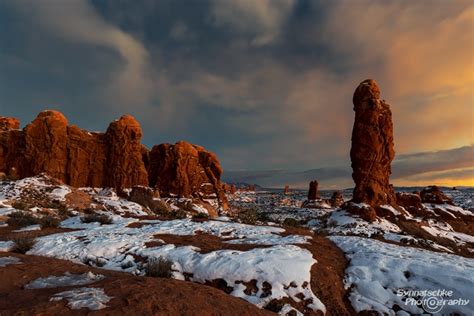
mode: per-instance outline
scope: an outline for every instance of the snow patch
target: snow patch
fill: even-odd
[[[103,289],[99,288],[92,288],[82,287],[84,288],[73,289],[75,290],[66,291],[58,293],[51,297],[50,301],[59,301],[65,299],[68,301],[68,307],[74,310],[84,308],[91,310],[99,310],[107,307],[106,303],[110,301],[113,298],[106,295]]]
[[[93,283],[101,280],[105,278],[102,274],[95,274],[89,271],[89,272],[82,274],[72,274],[68,272],[61,276],[49,276],[45,278],[40,278],[36,279],[25,285],[25,289],[32,289],[49,288],[69,286],[85,285]]]
[[[10,256],[6,256],[8,257],[0,257],[0,267],[7,267],[5,266],[13,264],[17,264],[21,263],[21,260],[19,258]]]
[[[396,295],[399,289],[423,290],[433,290],[444,289],[453,291],[452,299],[471,299],[467,306],[454,305],[444,306],[441,312],[445,314],[471,314],[474,309],[474,304],[472,300],[474,296],[474,259],[466,258],[450,254],[438,253],[416,248],[398,246],[367,238],[342,236],[328,237],[343,250],[350,261],[350,265],[346,270],[345,285],[347,289],[352,287],[349,299],[356,312],[367,310],[374,310],[384,314],[395,315],[394,304],[396,304],[404,311],[411,314],[424,314],[423,310],[415,305],[405,304],[406,297]]]

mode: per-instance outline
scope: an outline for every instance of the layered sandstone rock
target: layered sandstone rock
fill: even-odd
[[[397,200],[397,204],[413,214],[419,214],[419,213],[424,211],[424,208],[419,194],[417,193],[404,193],[399,192],[396,194]]]
[[[0,117],[0,131],[4,131],[12,129],[19,129],[20,127],[20,122],[18,119],[10,117]]]
[[[106,141],[108,146],[107,151],[107,160],[108,164],[105,175],[107,184],[106,186],[118,188],[127,188],[136,185],[148,185],[148,176],[142,156],[142,147],[141,142],[142,133],[140,125],[131,115],[123,115],[120,119],[115,121],[110,124],[105,134]]]
[[[20,178],[38,175],[43,172],[67,184],[77,187],[113,187],[119,192],[123,189],[135,186],[150,186],[158,188],[166,196],[192,197],[201,199],[216,198],[223,208],[227,208],[227,201],[220,180],[222,171],[216,156],[202,147],[183,142],[174,145],[166,144],[155,146],[151,152],[141,144],[142,131],[138,122],[131,115],[125,115],[110,124],[106,133],[92,133],[70,125],[65,117],[58,111],[42,111],[35,120],[26,126],[23,130],[19,130],[19,121],[15,119],[0,117],[0,172],[9,177]]]
[[[454,205],[454,203],[452,199],[446,195],[436,186],[430,186],[426,188],[425,188],[421,191],[419,195],[420,195],[421,202],[425,203],[438,204],[447,204]]]
[[[319,185],[318,181],[315,180],[310,182],[309,187],[308,196],[308,200],[315,200],[320,198],[318,187]]]
[[[355,115],[355,120],[352,133],[352,145],[350,154],[352,163],[353,172],[352,176],[355,183],[352,203],[367,205],[360,209],[367,213],[364,217],[373,219],[375,213],[374,209],[381,205],[390,205],[397,206],[397,200],[392,186],[389,182],[389,178],[391,173],[391,163],[395,156],[393,137],[393,129],[392,116],[390,107],[385,101],[380,98],[380,92],[379,88],[374,80],[369,79],[362,82],[357,88],[354,93],[353,100]],[[350,207],[351,211],[359,207]]]
[[[175,144],[162,144],[153,147],[149,154],[149,161],[148,176],[150,186],[157,188],[162,196],[172,196],[197,197],[205,199],[212,198],[217,198],[222,208],[227,209],[227,201],[220,180],[222,173],[222,169],[215,154],[207,151],[202,147],[182,141]]]
[[[343,205],[344,203],[344,199],[342,194],[341,191],[334,191],[332,195],[330,201],[330,205],[333,207],[339,207]]]

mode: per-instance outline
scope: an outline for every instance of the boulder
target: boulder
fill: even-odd
[[[398,205],[403,207],[404,208],[408,211],[414,214],[418,214],[424,210],[421,199],[419,194],[415,193],[411,193],[399,192],[396,195],[397,199],[397,203]]]
[[[341,191],[334,191],[332,195],[329,202],[332,207],[341,207],[344,203],[344,199]]]
[[[380,98],[380,91],[378,86],[374,80],[369,79],[362,82],[357,88],[354,93],[353,100],[355,115],[355,120],[352,133],[352,144],[350,153],[353,172],[352,176],[355,183],[355,187],[353,193],[353,202],[358,203],[364,203],[374,207],[380,205],[396,205],[396,197],[393,188],[389,183],[389,179],[391,172],[391,163],[395,156],[393,137],[393,131],[392,114],[389,106],[385,101]]]
[[[440,204],[447,204],[454,205],[454,203],[452,199],[447,196],[436,186],[430,186],[428,187],[423,189],[420,193],[421,202],[423,203]]]

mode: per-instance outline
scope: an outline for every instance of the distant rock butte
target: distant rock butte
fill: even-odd
[[[220,180],[222,170],[216,156],[202,147],[182,141],[174,145],[164,144],[156,146],[150,151],[141,144],[142,132],[140,125],[131,115],[125,115],[111,123],[105,133],[89,132],[69,124],[64,115],[56,111],[48,110],[42,112],[22,130],[19,129],[20,124],[18,120],[13,118],[0,117],[0,171],[10,177],[19,178],[34,176],[43,172],[69,185],[76,187],[111,187],[119,191],[124,188],[128,188],[139,185],[157,188],[163,196],[173,196],[203,198],[216,198],[222,207],[227,208],[227,201]]]
[[[308,200],[315,200],[320,198],[319,191],[318,187],[319,185],[318,181],[314,180],[312,181],[311,181],[309,185],[308,196]]]

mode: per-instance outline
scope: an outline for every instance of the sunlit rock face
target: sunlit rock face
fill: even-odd
[[[112,187],[118,191],[138,185],[156,187],[165,195],[217,199],[223,208],[227,208],[227,202],[220,180],[222,170],[216,156],[202,147],[185,142],[180,142],[174,145],[164,144],[155,146],[151,152],[141,144],[142,132],[140,125],[131,115],[125,115],[111,123],[105,133],[90,132],[69,124],[63,114],[56,111],[48,110],[42,112],[22,130],[19,129],[19,121],[13,118],[0,117],[0,172],[12,178],[24,178],[44,173],[74,187]]]
[[[225,210],[227,207],[227,200],[225,196],[224,187],[220,182],[220,178],[222,174],[222,169],[215,154],[205,150],[204,148],[187,142],[182,141],[175,144],[162,144],[153,147],[149,154],[149,185],[159,190],[162,196],[172,196],[199,197],[204,199],[213,198],[217,198],[220,204]]]
[[[373,207],[380,205],[396,205],[396,199],[393,187],[389,184],[389,179],[391,172],[391,163],[395,156],[393,136],[393,131],[392,114],[389,106],[384,100],[380,99],[380,91],[378,86],[374,80],[369,79],[362,82],[357,88],[354,93],[353,100],[355,115],[355,120],[352,133],[352,145],[350,153],[352,164],[353,172],[352,176],[355,183],[355,188],[353,194],[353,202],[358,203],[365,203]]]

